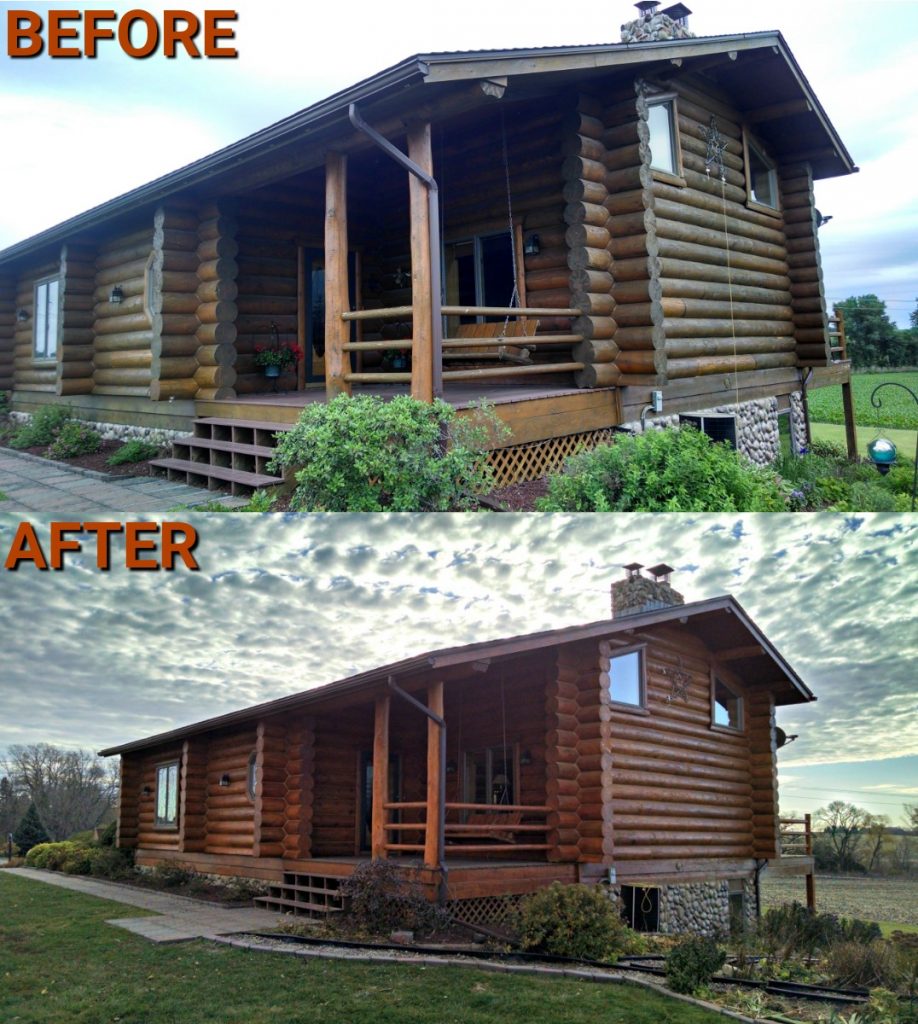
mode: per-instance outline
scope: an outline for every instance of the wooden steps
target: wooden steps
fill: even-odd
[[[205,417],[195,420],[192,433],[178,438],[173,442],[171,457],[152,461],[152,465],[166,472],[169,479],[214,490],[223,489],[229,484],[232,495],[246,494],[256,489],[275,487],[284,483],[283,477],[267,471],[267,465],[275,454],[276,434],[290,429],[292,425],[258,420],[247,420],[216,417]]]
[[[283,882],[279,885],[272,885],[268,895],[256,897],[254,902],[259,906],[268,909],[321,920],[331,914],[344,912],[344,899],[339,887],[341,879],[337,877],[286,872],[283,877]]]

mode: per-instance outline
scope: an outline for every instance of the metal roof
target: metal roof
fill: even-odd
[[[480,659],[506,657],[564,644],[593,639],[673,621],[710,618],[706,629],[699,630],[708,647],[712,648],[711,637],[725,637],[727,641],[720,649],[735,648],[735,638],[725,629],[722,619],[732,617],[742,633],[750,635],[761,648],[761,654],[750,653],[745,660],[745,670],[774,685],[779,681],[787,684],[788,696],[778,704],[799,703],[815,700],[815,696],[732,596],[725,596],[586,624],[436,650],[386,665],[315,688],[211,718],[100,751],[100,756],[110,756],[173,742],[193,734],[229,727],[276,714],[310,708],[330,699],[361,691],[369,693],[392,677],[401,679],[427,671],[464,665]],[[780,680],[772,679],[776,669]]]
[[[84,212],[0,251],[0,264],[10,262],[103,223],[120,214],[152,204],[181,191],[201,185],[220,174],[227,174],[307,135],[328,129],[351,131],[346,112],[351,103],[371,104],[404,91],[407,87],[482,78],[482,63],[494,66],[485,73],[518,76],[567,71],[588,71],[720,53],[771,47],[786,63],[797,85],[811,105],[817,123],[827,136],[838,156],[836,173],[850,173],[857,169],[779,32],[771,31],[664,41],[441,52],[418,54],[213,153]]]

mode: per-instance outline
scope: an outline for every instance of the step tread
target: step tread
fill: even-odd
[[[184,435],[174,439],[172,443],[184,446],[202,448],[240,454],[246,454],[271,458],[276,454],[276,449],[264,446],[240,442],[223,441],[209,438],[197,437],[193,435]]]
[[[339,888],[330,889],[314,886],[285,883],[281,885],[272,885],[272,889],[279,889],[290,890],[296,892],[303,892],[316,893],[329,896],[336,899],[342,899],[343,897]]]
[[[266,896],[259,896],[254,898],[255,904],[264,904],[268,906],[276,905],[293,907],[304,910],[311,910],[326,913],[342,912],[342,908],[310,903],[278,897]]]
[[[254,429],[270,430],[276,433],[290,430],[296,424],[280,422],[248,420],[214,417],[203,417],[195,419],[195,423],[223,426],[233,426]]]
[[[179,470],[191,472],[197,475],[255,487],[276,486],[284,483],[282,478],[259,473],[255,473],[224,467],[213,466],[207,463],[202,463],[172,458],[152,460],[150,464],[158,468]]]

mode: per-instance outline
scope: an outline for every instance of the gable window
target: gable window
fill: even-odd
[[[156,767],[156,795],[155,824],[159,827],[176,827],[178,819],[178,793],[179,761],[173,761]]]
[[[258,780],[257,773],[257,753],[253,751],[249,758],[247,766],[247,794],[249,799],[255,801],[256,789]]]
[[[778,182],[776,165],[767,155],[759,144],[754,141],[748,134],[744,133],[744,140],[747,189],[748,201],[772,211],[779,211]]]
[[[649,133],[650,161],[651,170],[658,179],[684,186],[678,119],[677,99],[674,95],[662,96],[648,97],[648,107],[647,124]]]
[[[637,707],[644,707],[645,697],[643,654],[641,648],[610,656],[609,681],[610,698],[612,702]]]
[[[59,278],[55,277],[38,281],[35,286],[34,300],[33,354],[35,359],[49,360],[56,358],[59,314]]]
[[[743,730],[743,699],[738,693],[715,674],[713,678],[712,707],[712,720],[714,725],[737,730]]]

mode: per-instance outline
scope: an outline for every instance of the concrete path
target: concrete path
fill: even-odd
[[[247,931],[260,931],[277,927],[279,915],[274,912],[250,907],[228,908],[206,902],[116,883],[27,868],[10,868],[6,873],[150,911],[157,915],[134,918],[116,918],[106,922],[158,943],[180,942],[198,938],[209,938]]]
[[[118,518],[127,513],[161,513],[182,505],[191,507],[216,500],[231,508],[245,503],[240,499],[156,477],[118,477],[73,466],[0,447],[0,490],[9,500],[0,501],[0,514],[38,514],[49,518],[78,517],[85,519]]]

